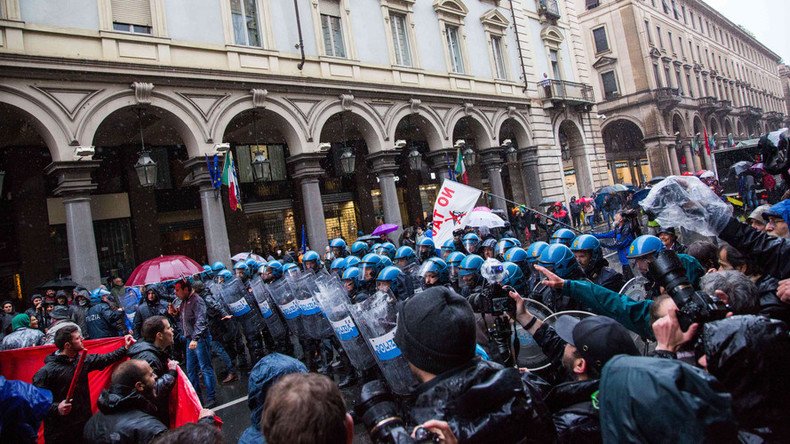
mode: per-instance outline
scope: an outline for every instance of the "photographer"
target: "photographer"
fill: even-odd
[[[412,417],[418,424],[433,419],[446,422],[460,442],[496,442],[500,444],[515,442],[551,442],[555,433],[546,408],[533,387],[522,380],[517,369],[503,367],[497,363],[481,360],[475,356],[475,323],[472,308],[467,301],[448,288],[427,289],[405,302],[399,311],[395,340],[413,373],[422,383],[416,389]]]
[[[558,384],[548,393],[545,400],[552,414],[558,435],[557,442],[601,442],[600,428],[597,409],[593,408],[591,397],[598,389],[600,373],[603,367],[612,357],[622,354],[638,356],[639,352],[625,328],[610,318],[603,316],[594,316],[582,320],[569,316],[560,316],[553,327],[545,324],[530,313],[525,307],[524,300],[518,292],[512,290],[509,295],[516,303],[515,320],[530,333],[557,370],[562,369],[570,381]]]

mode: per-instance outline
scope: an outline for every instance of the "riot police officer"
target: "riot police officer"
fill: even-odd
[[[460,278],[458,273],[459,271],[460,264],[466,256],[463,252],[456,251],[449,254],[446,260],[448,267],[449,278],[450,284],[455,291],[460,294],[461,290]]]
[[[417,243],[417,251],[419,258],[420,263],[423,263],[427,260],[432,257],[437,257],[436,251],[435,244],[432,238],[426,237],[422,237]]]
[[[552,234],[550,243],[553,244],[559,243],[570,247],[573,241],[576,236],[572,230],[565,228],[560,228]]]
[[[484,260],[481,256],[474,254],[469,254],[460,262],[458,274],[460,279],[461,295],[467,298],[472,294],[479,293],[482,289],[484,283],[480,271],[483,264]]]
[[[587,278],[594,283],[602,286],[618,293],[625,283],[622,274],[610,268],[607,260],[603,257],[602,248],[599,240],[594,236],[588,234],[584,234],[575,238],[571,245],[571,249],[574,253],[579,264],[582,268]]]
[[[336,259],[340,258],[344,258],[348,256],[347,243],[341,238],[335,238],[330,241],[330,247],[332,255]]]
[[[449,286],[449,271],[446,262],[440,258],[436,257],[431,257],[421,265],[420,270],[421,286],[423,290],[435,286]]]
[[[578,263],[573,253],[569,247],[561,243],[551,244],[551,245],[544,249],[540,256],[539,263],[541,265],[564,279],[575,280],[585,279],[584,273]],[[540,284],[533,293],[532,297],[542,303],[555,312],[569,310],[576,310],[581,308],[577,304],[570,296],[563,295],[562,290],[556,290]]]

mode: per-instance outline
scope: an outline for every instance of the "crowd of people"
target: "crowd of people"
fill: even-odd
[[[222,442],[213,411],[203,410],[197,423],[171,429],[172,419],[168,406],[180,361],[205,408],[217,406],[217,384],[233,384],[247,371],[251,423],[239,443],[351,443],[355,423],[366,425],[374,442],[595,442],[789,442],[790,428],[782,412],[790,396],[790,382],[782,374],[790,359],[790,261],[790,199],[752,211],[746,223],[731,217],[706,221],[719,237],[683,245],[673,227],[657,227],[654,234],[643,234],[637,211],[628,207],[613,214],[611,230],[581,234],[573,229],[588,210],[572,202],[567,228],[558,223],[545,241],[514,236],[513,231],[460,227],[440,246],[426,233],[397,247],[386,235],[348,243],[340,238],[331,240],[328,256],[309,250],[260,263],[250,258],[227,267],[219,261],[193,277],[145,286],[132,314],[121,304],[127,290],[121,279],[91,291],[76,286],[71,293],[53,290],[31,296],[29,309],[19,314],[11,301],[4,302],[0,346],[4,351],[53,343],[56,350],[46,358],[31,382],[52,394],[43,418],[45,442]],[[395,324],[385,358],[370,340],[378,365],[360,368],[347,349],[348,332],[360,327],[356,317],[343,327],[299,292],[318,279],[342,284],[343,306],[367,307],[381,300]],[[540,370],[518,367],[519,341],[515,326],[529,334],[550,363]],[[108,354],[88,354],[78,376],[74,377],[83,340],[124,336],[124,346]],[[87,373],[120,362],[98,400],[98,413],[91,412]],[[396,393],[385,367],[390,359],[404,359],[415,382],[408,394]],[[351,413],[340,389],[362,383],[362,404]],[[585,311],[590,316],[557,315],[550,320],[532,308],[536,303],[554,313]],[[33,440],[4,427],[0,435],[17,443]],[[609,266],[606,250],[617,252],[618,266]]]

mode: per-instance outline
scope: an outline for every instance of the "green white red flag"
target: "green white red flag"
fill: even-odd
[[[464,184],[468,184],[468,176],[467,171],[465,165],[463,161],[463,157],[460,147],[457,151],[457,156],[455,166],[455,171],[456,181],[462,182]]]
[[[222,183],[228,187],[228,194],[229,204],[231,211],[242,210],[240,199],[241,200],[238,177],[236,171],[234,162],[232,152],[228,151],[225,157],[222,174]]]

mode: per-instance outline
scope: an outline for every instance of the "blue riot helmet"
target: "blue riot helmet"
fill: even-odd
[[[223,269],[218,272],[217,276],[223,280],[225,282],[227,282],[233,279],[233,273],[227,269]]]
[[[363,257],[359,265],[361,273],[360,281],[372,281],[377,277],[379,272],[383,269],[382,262],[383,257],[375,253],[369,253]]]
[[[361,259],[355,256],[348,256],[345,260],[345,268],[346,270],[353,267],[358,267],[358,265],[361,261]]]
[[[235,275],[241,279],[246,279],[248,276],[248,271],[249,267],[248,266],[245,262],[239,261],[233,267]]]
[[[316,252],[312,250],[308,250],[303,254],[302,259],[303,270],[318,271],[321,267],[321,260],[320,255]]]
[[[523,263],[527,264],[528,255],[527,251],[520,247],[513,247],[508,249],[504,256],[504,260],[509,262],[513,262],[519,264]]]
[[[377,251],[379,255],[385,256],[391,259],[395,256],[396,248],[394,244],[390,242],[385,242],[380,245]]]
[[[203,270],[204,271],[200,274],[206,278],[210,278],[213,277],[213,270],[211,266],[207,264],[206,264],[202,266]]]
[[[300,270],[297,264],[291,262],[283,265],[283,275],[288,277],[294,277],[299,275]]]
[[[571,249],[574,253],[580,265],[584,270],[588,270],[602,259],[603,255],[600,241],[595,236],[588,234],[582,234],[574,239],[573,243],[571,245]]]
[[[516,247],[522,247],[522,244],[520,240],[516,238],[508,238],[510,239],[514,242]]]
[[[441,249],[441,257],[446,260],[447,260],[447,258],[451,253],[456,251],[455,244],[453,239],[448,239],[442,244]]]
[[[330,241],[329,246],[331,251],[335,258],[341,257],[345,256],[347,248],[347,243],[341,238],[335,238]]]
[[[543,250],[539,260],[539,264],[553,272],[561,278],[569,278],[573,272],[579,269],[579,265],[573,253],[568,246],[561,244],[553,244]]]
[[[633,240],[628,250],[627,257],[635,274],[637,272],[649,278],[649,265],[655,258],[659,252],[664,250],[664,244],[658,237],[651,235],[642,235]]]
[[[214,272],[217,273],[222,270],[226,269],[226,267],[224,263],[220,261],[216,261],[211,267]]]
[[[370,247],[368,251],[371,253],[373,253],[378,254],[378,250],[381,245],[381,243],[377,243],[379,242],[375,243],[371,246]]]
[[[550,245],[542,241],[532,243],[526,250],[527,256],[527,262],[532,265],[536,264],[539,260],[543,251]]]
[[[517,246],[516,242],[517,240],[513,238],[502,238],[497,245],[496,252],[495,252],[498,257],[504,258],[508,250],[512,248]]]
[[[393,266],[394,264],[392,260],[388,257],[384,255],[378,255],[381,256],[380,269],[382,269],[389,266]]]
[[[505,276],[501,283],[503,286],[508,285],[512,287],[521,294],[524,294],[524,285],[526,281],[522,270],[517,263],[507,261],[502,263],[505,272]]]
[[[380,271],[376,280],[376,286],[378,291],[386,292],[389,290],[397,299],[402,300],[406,298],[402,293],[404,289],[400,288],[399,281],[399,277],[403,275],[403,273],[398,267],[392,266],[387,266]]]
[[[484,260],[481,256],[474,254],[470,254],[465,257],[459,264],[459,276],[462,277],[475,274],[479,274],[482,265]]]
[[[423,288],[427,288],[440,285],[445,285],[449,283],[449,271],[446,262],[440,258],[436,257],[430,257],[424,262],[420,268],[419,276],[422,280],[422,284]]]
[[[264,266],[267,273],[270,273],[272,278],[276,279],[282,277],[284,268],[283,264],[278,261],[274,260],[269,262]]]
[[[478,235],[474,233],[469,233],[464,235],[462,243],[469,254],[473,254],[477,252],[478,247],[480,243],[480,239]]]
[[[573,231],[569,229],[565,228],[560,228],[553,233],[551,237],[551,244],[560,243],[570,247],[574,238],[576,237]]]
[[[448,271],[451,278],[453,279],[457,278],[460,264],[466,256],[466,255],[458,251],[454,251],[447,256],[446,260],[448,267]]]
[[[366,242],[361,241],[357,241],[352,244],[351,249],[351,254],[361,259],[364,255],[368,254],[368,246]]]
[[[357,267],[349,267],[344,271],[342,275],[342,279],[344,282],[346,290],[350,292],[360,285],[361,279],[361,270]]]
[[[403,268],[411,264],[416,262],[416,255],[414,249],[408,246],[401,246],[396,252],[394,259],[397,266]]]
[[[331,271],[339,276],[341,276],[346,267],[346,262],[345,258],[336,258],[331,262],[330,269]]]
[[[427,237],[423,237],[417,241],[417,250],[421,261],[427,260],[428,258],[436,256],[436,249],[435,244],[432,238]]]

